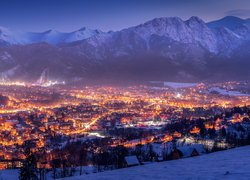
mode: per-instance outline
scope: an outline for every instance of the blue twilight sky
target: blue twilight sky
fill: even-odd
[[[35,31],[44,31],[50,29],[54,29],[65,32],[72,31],[85,26],[106,31],[111,30],[117,30],[142,23],[156,17],[160,17],[177,16],[186,19],[192,16],[198,16],[207,21],[217,19],[228,15],[232,15],[244,18],[250,17],[250,0],[0,0],[0,25],[14,30]]]

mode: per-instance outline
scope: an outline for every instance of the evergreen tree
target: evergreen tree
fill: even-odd
[[[35,156],[30,150],[30,148],[26,148],[25,153],[26,158],[23,162],[23,165],[21,169],[20,170],[19,179],[22,180],[36,180],[38,179],[36,175],[36,170],[37,172],[36,165],[36,160]]]
[[[223,128],[220,130],[220,133],[221,137],[224,137],[222,138],[226,137],[227,133],[225,127],[221,127]]]

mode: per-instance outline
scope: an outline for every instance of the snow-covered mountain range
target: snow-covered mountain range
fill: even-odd
[[[5,44],[14,45],[14,44],[25,45],[29,44],[45,42],[51,44],[67,43],[86,39],[99,34],[103,33],[102,31],[89,29],[85,27],[82,28],[73,32],[65,33],[54,30],[48,30],[44,32],[39,33],[37,32],[29,32],[15,31],[11,31],[6,28],[2,27],[0,27],[0,41],[4,42]]]
[[[109,78],[117,77],[125,79],[148,79],[152,80],[161,79],[179,79],[181,78],[193,80],[198,79],[206,79],[212,76],[224,78],[230,73],[231,78],[235,77],[240,78],[247,79],[250,75],[248,68],[250,63],[247,58],[250,54],[250,19],[243,19],[236,17],[228,16],[219,20],[207,23],[197,17],[192,17],[187,20],[183,20],[177,17],[161,18],[157,18],[136,26],[117,31],[103,32],[99,30],[93,30],[86,28],[82,28],[76,31],[68,33],[64,33],[54,30],[50,30],[40,33],[12,31],[6,28],[0,27],[0,78],[5,79],[18,79],[33,80],[38,79],[46,69],[48,78],[57,79],[94,78],[98,77]]]

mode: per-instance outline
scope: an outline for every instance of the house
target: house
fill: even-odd
[[[20,159],[16,159],[10,160],[2,159],[4,160],[0,160],[0,169],[13,169],[22,167],[22,160]]]
[[[126,156],[125,159],[125,161],[128,167],[140,165],[140,163],[137,157],[135,156]]]
[[[206,152],[203,145],[201,144],[192,144],[194,145],[184,146],[178,147],[174,149],[172,153],[171,152],[172,159],[176,159],[188,157],[198,156],[202,154],[205,154]]]
[[[175,148],[170,155],[170,158],[174,160],[177,159],[179,159],[183,157],[183,153],[179,150],[176,148]]]

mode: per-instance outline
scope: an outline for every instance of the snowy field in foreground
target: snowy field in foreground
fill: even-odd
[[[230,150],[218,152],[202,156],[177,160],[158,163],[122,169],[93,174],[86,175],[67,178],[65,179],[70,180],[80,180],[84,179],[93,180],[110,180],[114,179],[125,180],[149,180],[154,179],[158,180],[175,179],[215,179],[228,179],[232,180],[239,179],[239,180],[250,179],[250,146],[244,146],[246,147],[237,148]]]
[[[169,179],[173,180],[194,179],[220,179],[233,180],[237,179],[242,180],[250,180],[250,146],[242,147],[201,156],[177,160],[171,161],[167,161],[159,163],[154,163],[146,165],[128,168],[117,170],[109,171],[80,176],[76,176],[68,178],[63,178],[66,180],[80,180],[84,179],[91,180],[117,180],[115,179],[124,180],[164,180]],[[0,180],[18,180],[18,170],[4,170],[0,172]],[[47,178],[48,180],[53,178]]]

